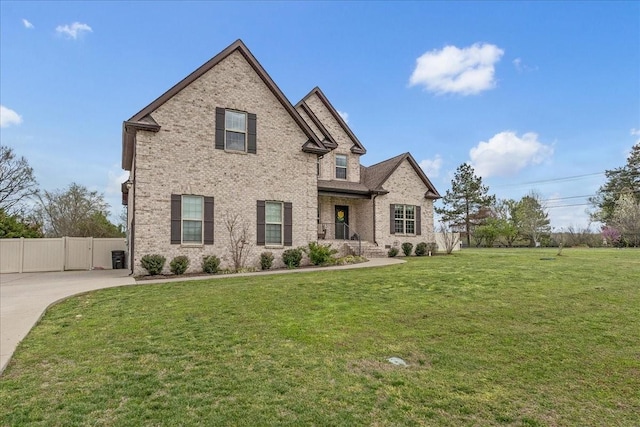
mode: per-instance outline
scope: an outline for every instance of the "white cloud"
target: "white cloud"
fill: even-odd
[[[491,176],[505,176],[512,175],[529,165],[542,163],[553,155],[553,148],[538,141],[538,134],[530,132],[518,137],[515,132],[505,131],[495,135],[487,142],[482,141],[475,147],[470,150],[470,156],[471,162],[477,174],[484,178]]]
[[[121,193],[121,184],[126,181],[129,177],[129,172],[121,169],[116,163],[108,172],[108,183],[105,192],[108,195],[117,195]]]
[[[524,63],[521,58],[517,58],[512,61],[512,62],[514,66],[518,72],[524,72],[535,71],[539,68],[536,66],[537,67],[528,66],[530,65]]]
[[[23,24],[25,28],[29,29],[33,29],[34,27],[34,25],[29,21],[28,20],[23,18],[22,21]]]
[[[0,127],[4,128],[13,125],[18,125],[22,123],[22,117],[16,112],[0,104]]]
[[[636,144],[640,143],[640,129],[638,129],[632,128],[630,132],[631,135],[637,137],[636,142]]]
[[[416,61],[416,67],[410,78],[410,86],[423,85],[427,90],[438,94],[451,93],[466,95],[476,94],[495,87],[494,66],[500,59],[505,51],[492,44],[481,44],[477,43],[461,49],[455,46],[446,46],[441,50],[433,50],[422,55]]]
[[[340,116],[345,122],[346,123],[348,123],[349,116],[348,113],[344,112],[337,110],[339,111],[337,111]]]
[[[440,155],[436,155],[434,159],[425,159],[419,162],[419,165],[428,177],[433,178],[438,177],[442,164],[442,159]]]
[[[83,23],[75,22],[70,25],[61,25],[56,28],[56,32],[60,34],[64,35],[71,39],[76,39],[80,36],[85,32],[92,32],[92,28],[88,25]]]

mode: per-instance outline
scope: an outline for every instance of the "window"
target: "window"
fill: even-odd
[[[209,245],[213,244],[213,197],[207,197],[195,195],[187,195],[171,194],[171,244],[200,245]]]
[[[258,246],[270,245],[279,246],[292,246],[293,242],[292,235],[292,203],[288,202],[269,201],[257,200],[257,228],[256,233]]]
[[[283,217],[282,202],[265,202],[265,243],[268,245],[282,245],[282,235]]]
[[[347,156],[345,155],[336,155],[336,178],[339,179],[346,179],[347,177]]]
[[[217,107],[215,119],[215,148],[222,150],[244,152],[253,154],[257,154],[257,119],[256,114],[233,110]]]
[[[202,244],[203,224],[203,198],[200,196],[182,196],[182,242],[186,244]]]
[[[416,206],[410,205],[394,205],[394,234],[416,234]]]
[[[246,126],[247,122],[246,117],[246,113],[227,110],[225,112],[225,149],[237,151],[246,151],[246,135],[247,131]]]

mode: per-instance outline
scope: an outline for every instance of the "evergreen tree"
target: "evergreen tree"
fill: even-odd
[[[451,224],[466,235],[467,246],[470,246],[471,234],[475,225],[480,225],[486,217],[482,214],[491,211],[489,208],[495,201],[495,196],[487,194],[490,189],[482,184],[482,178],[475,175],[475,171],[471,165],[464,163],[458,167],[451,182],[451,189],[446,191],[446,195],[442,198],[443,208],[435,208],[436,213],[440,215],[443,222]]]
[[[597,210],[591,214],[592,220],[601,222],[605,224],[609,224],[613,217],[617,201],[624,192],[630,193],[636,202],[640,202],[640,141],[633,146],[626,165],[612,170],[605,171],[607,181],[604,185],[600,187],[595,196],[588,199]]]

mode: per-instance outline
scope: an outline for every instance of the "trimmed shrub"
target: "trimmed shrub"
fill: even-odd
[[[147,254],[142,257],[141,262],[142,267],[146,269],[150,275],[157,275],[161,273],[163,269],[166,259],[164,256],[156,254]]]
[[[295,268],[299,267],[303,256],[303,251],[299,248],[295,248],[293,249],[289,249],[284,251],[282,255],[282,259],[285,264],[288,268]]]
[[[177,275],[181,275],[185,273],[189,265],[189,259],[185,256],[181,255],[175,257],[170,263],[170,271]]]
[[[397,247],[391,247],[388,252],[388,256],[391,257],[396,257],[398,255],[399,251]]]
[[[317,265],[325,265],[331,262],[334,254],[335,254],[339,251],[330,247],[332,246],[328,244],[324,245],[319,244],[315,242],[311,242],[308,244],[308,248],[305,248],[305,252],[307,253],[312,264]]]
[[[272,252],[263,252],[260,257],[260,261],[261,269],[263,270],[267,270],[271,268],[274,260],[274,256],[273,256]]]
[[[415,255],[418,256],[424,256],[426,255],[428,250],[428,246],[426,242],[421,242],[417,244],[415,248]]]
[[[412,252],[413,246],[413,244],[409,242],[406,242],[401,245],[401,247],[403,252],[405,256],[410,256]]]
[[[212,255],[210,256],[203,257],[202,264],[202,268],[205,273],[210,274],[217,274],[220,263],[220,259],[216,256]]]

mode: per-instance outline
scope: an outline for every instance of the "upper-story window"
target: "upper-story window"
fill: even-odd
[[[228,110],[225,110],[225,150],[246,151],[247,120],[246,113]]]
[[[215,149],[236,152],[241,152],[253,154],[257,154],[257,118],[256,114],[235,110],[216,107],[215,122]]]
[[[347,179],[347,156],[345,155],[336,155],[336,178],[339,179]]]

